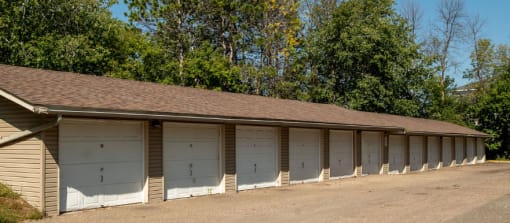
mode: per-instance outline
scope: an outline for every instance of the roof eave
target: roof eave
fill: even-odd
[[[30,103],[16,96],[5,90],[1,89],[0,90],[0,96],[1,96],[10,101],[32,112],[37,113],[41,110],[41,107],[33,105]]]
[[[404,129],[400,127],[390,126],[375,126],[335,123],[312,122],[289,120],[265,119],[238,117],[208,116],[188,114],[181,114],[157,112],[131,111],[108,110],[77,108],[68,108],[47,106],[39,110],[39,113],[52,115],[60,115],[72,117],[120,118],[135,119],[152,119],[173,121],[192,122],[224,123],[252,125],[286,126],[291,127],[315,127],[336,129],[355,130],[385,131],[397,134],[401,134],[404,133]]]
[[[456,137],[472,137],[485,138],[489,138],[489,135],[485,134],[470,134],[454,133],[436,132],[417,131],[407,131],[406,134],[408,135],[425,136],[437,136]]]

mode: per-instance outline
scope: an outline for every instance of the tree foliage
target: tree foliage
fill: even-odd
[[[316,80],[318,84],[311,86],[311,96],[314,101],[325,103],[334,103],[361,110],[419,116],[420,100],[420,94],[424,93],[423,84],[425,72],[423,67],[412,63],[419,58],[418,47],[414,42],[412,34],[407,22],[393,10],[391,0],[368,1],[364,0],[352,0],[341,2],[326,25],[318,32],[313,33],[310,53],[312,53],[312,65],[316,70]]]
[[[25,66],[100,75],[114,73],[121,73],[133,68],[133,63],[137,62],[137,44],[145,40],[137,30],[129,28],[123,23],[112,18],[108,8],[110,2],[106,1],[84,0],[32,0],[28,1],[16,0],[9,1],[0,0],[0,59],[2,63]]]

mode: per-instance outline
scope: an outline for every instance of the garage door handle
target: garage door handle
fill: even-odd
[[[102,174],[100,177],[100,182],[103,183],[103,178],[104,178]]]
[[[257,168],[257,164],[254,164],[254,171],[256,174]]]
[[[304,162],[302,162],[302,168],[304,168]]]

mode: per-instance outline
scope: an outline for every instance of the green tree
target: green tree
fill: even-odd
[[[256,1],[223,0],[201,1],[194,1],[128,0],[130,21],[146,30],[151,40],[158,45],[161,50],[156,54],[161,56],[155,58],[160,65],[153,63],[164,77],[164,82],[175,84],[213,89],[217,89],[276,97],[291,97],[296,98],[301,89],[296,76],[301,74],[298,59],[299,33],[301,26],[298,14],[299,3],[294,0],[278,1],[274,0]],[[227,82],[215,80],[221,75],[225,81],[226,74],[230,75]],[[216,64],[208,66],[212,61]]]
[[[464,77],[475,81],[477,84],[477,88],[480,93],[484,93],[488,81],[492,78],[494,66],[495,53],[494,46],[489,39],[480,39],[476,44],[476,46],[473,51],[470,55],[471,63],[471,68],[465,72]]]
[[[323,29],[312,37],[312,66],[317,68],[317,75],[312,77],[310,93],[313,101],[327,103],[334,103],[365,111],[382,112],[416,116],[420,116],[420,97],[425,91],[421,88],[427,71],[423,66],[419,66],[414,62],[419,58],[418,47],[414,42],[412,34],[407,22],[394,11],[391,0],[379,0],[375,1],[361,0],[349,0],[341,3]]]
[[[482,96],[479,103],[471,109],[479,121],[477,128],[491,135],[487,143],[489,148],[489,158],[495,158],[499,157],[503,158],[510,159],[510,135],[509,131],[510,125],[510,65],[506,65],[503,69],[506,71],[496,78],[496,81],[492,83],[488,89],[486,94]]]
[[[105,74],[130,72],[133,67],[129,68],[125,65],[137,61],[138,53],[132,48],[138,44],[126,41],[143,41],[143,38],[133,37],[141,34],[138,30],[130,28],[120,21],[112,19],[108,7],[112,2],[108,1],[84,0],[16,0],[10,1],[0,0],[0,53],[0,63],[75,72],[100,75]]]

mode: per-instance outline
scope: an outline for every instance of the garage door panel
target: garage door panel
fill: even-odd
[[[482,139],[478,139],[477,144],[476,142],[477,146],[476,150],[477,152],[477,163],[481,163],[485,162],[485,145]]]
[[[381,141],[381,133],[375,132],[362,132],[362,161],[363,169],[362,167],[363,174],[379,174],[381,169],[381,150],[382,146]]]
[[[133,122],[109,121],[99,121],[93,120],[87,121],[74,120],[70,121],[66,121],[69,123],[63,123],[61,126],[67,130],[63,131],[61,135],[64,139],[64,141],[90,141],[90,139],[99,139],[115,141],[119,139],[126,139],[141,140],[143,136],[140,135],[139,128],[140,123]]]
[[[100,152],[100,150],[97,146],[93,147],[91,143],[61,143],[60,146],[62,148],[66,148],[61,150],[59,155],[60,157],[60,164],[64,165],[68,164],[93,163],[98,162],[103,158]]]
[[[289,136],[289,141],[290,149],[289,147],[290,169],[290,179],[291,183],[314,182],[319,181],[320,172],[319,170],[320,166],[318,165],[319,161],[320,147],[320,130],[312,129],[290,129]]]
[[[114,184],[123,183],[140,182],[140,178],[143,174],[143,167],[140,162],[122,162],[120,163],[110,163],[103,165],[103,169],[102,173],[103,177],[103,184]]]
[[[96,208],[100,207],[103,203],[101,197],[101,193],[103,192],[103,188],[99,186],[91,186],[89,187],[69,187],[61,189],[63,195],[62,200],[62,204],[65,207],[66,211],[70,211],[83,209],[90,208]]]
[[[185,177],[183,178],[171,180],[165,180],[165,186],[167,195],[166,196],[167,199],[171,199],[189,197],[191,194],[191,189],[190,185],[193,185],[193,181],[191,177]]]
[[[62,165],[60,170],[61,182],[62,187],[72,187],[76,188],[97,185],[100,181],[101,177],[100,176],[100,168],[104,165],[100,164],[82,164],[78,165]]]
[[[199,160],[198,162],[194,162],[192,170],[193,170],[193,174],[191,174],[195,177],[214,177],[217,179],[219,174],[218,171],[219,171],[218,166],[218,160]]]
[[[183,173],[187,171],[190,172],[190,161],[178,160],[176,161],[165,161],[164,166],[164,171],[165,175],[173,179],[175,178],[183,175]]]
[[[210,141],[194,143],[192,144],[193,148],[193,159],[205,159],[218,158],[218,142],[217,140],[215,141]]]
[[[172,126],[172,128],[165,128],[165,130],[163,134],[164,138],[164,141],[169,142],[191,142],[194,137],[194,129],[190,127]]]
[[[176,142],[166,141],[164,142],[165,146],[165,151],[163,155],[164,160],[167,161],[172,161],[191,160],[193,157],[193,152],[192,147],[188,146],[191,144],[188,142]]]
[[[277,179],[276,175],[277,169],[276,165],[277,147],[277,133],[275,128],[271,127],[245,126],[237,126],[236,131],[236,144],[238,149],[236,154],[237,158],[237,165],[236,169],[238,174],[237,178],[238,190],[243,190],[277,185]]]
[[[126,203],[135,203],[139,201],[141,196],[139,192],[141,186],[139,182],[135,182],[131,183],[117,184],[106,185],[105,188],[104,203],[108,206],[125,204]]]
[[[443,159],[443,166],[448,167],[451,165],[452,161],[452,140],[450,137],[443,137],[443,147],[442,151]]]
[[[171,199],[211,194],[212,193],[220,193],[219,146],[219,126],[213,125],[191,124],[164,123],[164,146],[163,156],[164,158],[164,168],[166,199]]]
[[[474,164],[476,162],[475,157],[475,142],[473,138],[467,138],[466,143],[467,141],[467,151],[466,149],[467,160],[468,164]]]
[[[79,197],[80,198],[82,198],[81,202],[83,206],[82,208],[93,208],[100,207],[103,203],[101,198],[102,198],[104,192],[104,188],[101,186],[93,186],[89,187],[84,187],[74,188],[78,191]]]
[[[455,157],[456,165],[461,165],[463,162],[464,156],[463,145],[464,147],[464,142],[463,138],[457,137],[455,139]]]
[[[143,185],[143,137],[142,124],[137,122],[102,121],[89,120],[64,120],[60,128],[60,146],[59,157],[60,161],[61,211],[67,211],[113,205],[134,203],[143,201],[142,189]],[[111,197],[112,191],[115,191],[115,196]]]
[[[420,136],[410,136],[410,165],[411,171],[417,171],[422,170],[423,166],[423,138]]]
[[[251,161],[253,162],[246,162],[243,166],[239,165],[239,168],[237,170],[237,174],[242,175],[249,175],[254,173],[255,171],[255,162]],[[242,182],[244,181],[239,181]]]
[[[143,141],[132,142],[126,141],[120,142],[112,142],[104,143],[102,148],[99,150],[104,150],[100,153],[103,154],[103,159],[100,161],[108,161],[129,160],[140,161],[143,157],[142,158],[143,151],[139,148],[143,148]],[[124,154],[120,157],[119,154]]]
[[[403,173],[405,167],[404,154],[404,140],[405,140],[404,136],[396,135],[390,135],[389,138],[389,172],[392,173]]]
[[[218,180],[217,177],[200,177],[202,178],[197,178],[193,179],[196,186],[190,188],[191,195],[194,196],[199,196],[213,194],[220,193],[219,188],[217,185]]]
[[[435,169],[439,167],[439,156],[440,156],[439,152],[440,138],[438,137],[428,137],[428,147],[427,151],[428,155],[428,162],[429,168]]]
[[[330,133],[330,177],[338,177],[349,176],[353,175],[354,171],[353,150],[353,135],[352,131],[335,131],[331,130]]]

